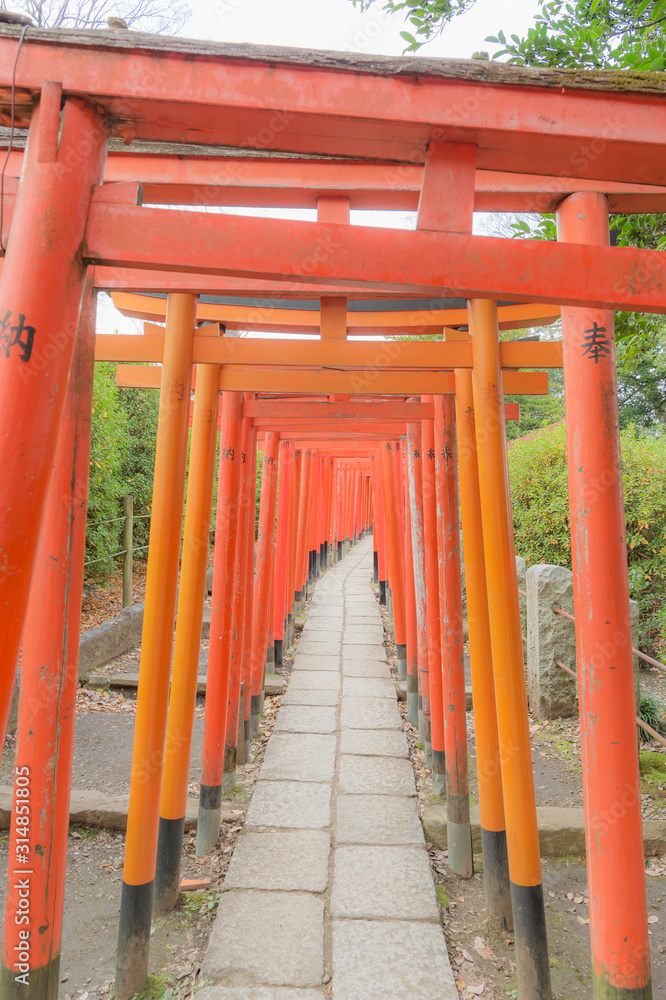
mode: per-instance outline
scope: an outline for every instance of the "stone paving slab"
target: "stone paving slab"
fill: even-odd
[[[303,627],[302,637],[299,644],[299,649],[304,645],[311,642],[319,643],[324,642],[334,644],[338,648],[340,641],[340,629],[327,630],[310,628],[307,624]]]
[[[440,926],[399,921],[375,922],[352,920],[337,920],[333,922],[332,946],[333,963],[332,968],[335,987],[335,1000],[457,1000],[459,995],[451,971],[444,937]]]
[[[281,701],[281,705],[300,705],[323,706],[337,706],[339,696],[337,691],[327,690],[299,690],[295,689],[290,686]]]
[[[438,921],[439,915],[428,857],[425,850],[413,847],[393,846],[340,846],[335,849],[333,882],[330,905],[331,916],[337,918],[424,920]]]
[[[342,672],[344,677],[369,677],[390,678],[391,676],[387,663],[362,657],[356,657],[348,660],[343,660]]]
[[[335,839],[337,844],[411,845],[424,847],[425,841],[422,827],[414,800],[403,796],[354,794],[338,796],[336,804]]]
[[[340,643],[340,636],[336,635],[332,641],[322,641],[305,637],[300,640],[299,645],[299,653],[304,654],[319,655],[339,655]]]
[[[394,681],[391,677],[379,677],[375,678],[371,677],[345,677],[343,680],[343,695],[352,696],[377,697],[382,697],[396,699],[396,689]]]
[[[289,987],[239,987],[209,986],[196,993],[197,1000],[322,1000],[322,994],[320,990],[304,989],[293,989]]]
[[[367,756],[389,756],[409,758],[407,741],[404,733],[392,730],[366,730],[346,729],[341,732],[340,741],[340,753]]]
[[[264,759],[259,776],[259,780],[291,780],[317,782],[332,782],[334,774],[336,749],[336,735],[317,735],[298,733],[284,733],[276,732],[267,745]]]
[[[346,625],[352,626],[381,624],[381,616],[378,611],[372,613],[362,614],[360,613],[356,614],[348,613],[345,619]]]
[[[246,986],[259,985],[310,987],[320,985],[324,967],[324,903],[321,897],[305,893],[246,891],[223,892],[202,967],[202,978],[226,981],[226,985]]]
[[[251,827],[268,827],[302,829],[320,829],[329,826],[330,821],[331,785],[324,783],[316,783],[281,781],[263,781],[257,783],[253,792],[246,818],[246,826]]]
[[[343,605],[336,605],[330,606],[324,603],[320,606],[311,607],[307,615],[306,621],[311,622],[317,619],[321,619],[342,620],[344,616],[344,612]]]
[[[383,644],[375,643],[364,644],[343,642],[342,653],[344,659],[348,659],[359,656],[363,656],[381,661],[386,661],[386,649]]]
[[[321,830],[281,830],[264,832],[249,832],[240,836],[234,851],[224,883],[224,889],[258,889],[269,890],[323,892],[327,888],[330,847],[330,834]]]
[[[385,698],[358,697],[342,696],[340,722],[341,728],[369,729],[402,729],[402,722],[396,702]]]
[[[333,655],[320,655],[304,654],[299,652],[295,655],[292,670],[299,670],[303,669],[310,670],[329,670],[339,673],[339,654]]]
[[[384,632],[382,625],[368,623],[354,626],[346,624],[343,634],[343,644],[358,644],[362,645],[375,644],[379,644],[383,646]]]
[[[314,671],[301,669],[293,671],[289,681],[289,690],[321,690],[338,691],[340,687],[340,673],[327,670]]]
[[[310,631],[324,631],[332,629],[337,630],[338,635],[344,621],[342,613],[339,616],[335,617],[331,615],[327,615],[315,616],[309,615],[304,626],[303,633],[307,629]]]
[[[288,705],[282,707],[278,713],[274,728],[274,734],[284,732],[317,734],[328,733],[335,733],[337,728],[336,709],[332,707],[320,706],[308,706]]]
[[[401,796],[416,796],[416,789],[413,769],[410,761],[395,757],[368,756],[341,756],[339,770],[338,791],[343,794],[365,794],[376,795],[391,794]]]

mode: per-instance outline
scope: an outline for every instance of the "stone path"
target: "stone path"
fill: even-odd
[[[202,979],[212,984],[196,995],[202,1000],[451,1000],[458,996],[447,955],[423,833],[417,811],[414,777],[385,653],[381,619],[371,587],[372,547],[368,537],[320,580],[314,593],[289,684],[248,810],[245,829],[234,851],[202,970]]]

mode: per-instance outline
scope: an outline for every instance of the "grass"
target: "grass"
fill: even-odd
[[[648,725],[658,733],[662,735],[666,735],[666,715],[664,707],[660,701],[653,696],[643,696],[640,701],[639,712],[638,714],[642,721]],[[652,739],[650,735],[640,727],[638,727],[639,736],[641,741],[646,742]]]
[[[439,905],[441,909],[445,909],[449,904],[449,897],[444,886],[439,884],[436,889],[437,900]]]
[[[639,753],[639,765],[641,777],[649,782],[662,782],[666,777],[666,755],[656,752],[640,750]]]
[[[185,928],[194,922],[202,912],[204,913],[213,911],[218,905],[220,898],[220,892],[180,892],[177,908],[181,916],[179,923],[180,928]]]
[[[145,989],[134,996],[133,1000],[170,1000],[177,997],[176,981],[169,973],[163,973],[156,975],[149,975]]]

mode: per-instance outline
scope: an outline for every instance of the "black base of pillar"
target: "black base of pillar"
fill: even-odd
[[[282,667],[283,659],[283,639],[275,639],[274,642],[274,661],[275,667]]]
[[[483,875],[487,917],[492,927],[499,931],[512,931],[513,922],[506,836],[506,831],[489,831],[482,828],[481,833],[484,874]]]
[[[114,993],[117,1000],[129,1000],[144,989],[147,981],[154,884],[152,880],[142,885],[131,885],[123,882],[120,911],[117,958]]]
[[[154,898],[153,906],[155,915],[162,915],[171,911],[177,903],[180,887],[180,870],[185,821],[184,817],[177,819],[166,819],[160,816],[159,825]]]
[[[339,561],[342,557],[342,543],[341,541],[337,543],[337,557]]]
[[[376,550],[373,550],[373,583],[378,584],[378,554]]]
[[[543,893],[543,885],[521,886],[511,882],[511,890],[517,970],[521,996],[550,999],[552,995]]]
[[[386,581],[381,581],[380,579],[379,584],[379,601],[380,605],[386,606]]]
[[[10,969],[3,964],[0,976],[0,996],[9,1000],[51,1000],[57,1000],[60,975],[60,955],[58,954],[45,965],[40,967],[32,968],[27,972],[22,973],[18,966],[18,957],[16,967]]]

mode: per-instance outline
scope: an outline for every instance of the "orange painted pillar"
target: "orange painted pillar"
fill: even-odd
[[[168,695],[174,631],[189,424],[193,342],[196,311],[196,295],[180,293],[168,295],[152,507],[141,653],[120,916],[115,985],[117,1000],[128,1000],[143,989],[146,984],[159,819],[160,794],[165,747]]]
[[[408,487],[409,491],[410,519],[412,538],[412,556],[414,575],[417,633],[418,687],[418,725],[420,742],[424,748],[431,746],[430,694],[429,681],[428,632],[427,598],[425,576],[425,548],[423,524],[423,471],[421,436],[421,425],[412,423],[407,426]]]
[[[236,520],[237,540],[235,550],[233,595],[231,613],[231,630],[229,646],[229,675],[225,730],[225,743],[223,769],[223,793],[234,790],[236,783],[236,775],[241,685],[243,678],[244,652],[248,642],[246,632],[251,611],[248,607],[247,596],[252,593],[253,567],[248,557],[248,546],[252,545],[251,531],[254,526],[254,498],[250,493],[250,471],[247,462],[242,460],[247,454],[253,430],[250,418],[243,418],[241,424],[241,457],[237,498],[238,513]]]
[[[282,666],[282,662],[286,629],[286,596],[289,529],[289,504],[291,492],[291,474],[293,462],[291,443],[287,440],[282,440],[279,448],[277,533],[276,538],[274,619],[274,658],[275,666]]]
[[[259,530],[257,547],[253,610],[251,682],[251,737],[258,735],[260,721],[270,617],[271,573],[274,557],[277,468],[279,433],[270,430],[264,437]]]
[[[188,791],[192,735],[196,699],[207,569],[217,436],[220,365],[198,365],[192,428],[181,564],[181,572],[167,725],[166,748],[161,795],[154,905],[154,912],[162,914],[172,910],[179,898],[180,868]]]
[[[229,664],[232,625],[231,614],[234,586],[234,572],[238,509],[237,500],[241,461],[241,394],[237,392],[222,392],[217,493],[210,633],[208,656],[207,685],[197,831],[196,851],[199,858],[213,850],[219,836],[222,794],[226,711],[228,698]]]
[[[86,273],[80,257],[93,185],[101,183],[108,137],[107,126],[95,110],[77,98],[67,98],[61,115],[62,93],[60,83],[45,82],[32,118],[0,286],[0,431],[2,438],[2,476],[0,482],[0,606],[2,621],[0,632],[0,738],[4,739],[14,688],[16,670],[39,532],[74,350]],[[75,171],[66,164],[72,155],[77,159]]]
[[[244,722],[245,760],[249,762],[251,743],[251,719],[252,643],[253,623],[252,614],[254,594],[255,555],[256,535],[256,489],[257,467],[256,459],[257,451],[255,427],[250,427],[246,452],[241,456],[247,465],[248,482],[247,517],[245,528],[247,534],[245,580],[242,625],[242,676],[244,688]]]
[[[437,541],[438,527],[436,501],[436,481],[434,426],[433,420],[423,420],[422,425],[422,490],[425,586],[427,623],[429,704],[431,725],[432,781],[433,794],[444,797],[446,788],[443,705],[442,666],[439,590],[439,558]],[[426,755],[429,748],[426,742]]]
[[[464,545],[466,596],[474,712],[475,740],[486,911],[491,925],[499,931],[512,931],[513,923],[509,877],[506,832],[491,646],[476,445],[476,436],[471,369],[458,369],[455,373],[456,426],[460,483],[460,505]]]
[[[288,608],[289,646],[293,644],[295,603],[295,590],[298,520],[299,504],[302,470],[302,453],[300,449],[294,449],[294,464],[291,478],[290,517],[289,533],[288,594]]]
[[[388,575],[386,553],[385,528],[384,500],[380,453],[379,449],[371,454],[371,472],[373,479],[375,498],[375,517],[374,530],[377,536],[379,599],[380,605],[386,606],[387,597],[386,592],[387,577]]]
[[[294,585],[294,615],[297,616],[301,614],[304,602],[303,583],[304,567],[307,563],[307,519],[311,465],[310,458],[310,451],[301,452],[301,468],[298,511],[296,538],[296,549]]]
[[[443,658],[443,702],[446,785],[448,862],[451,870],[461,877],[471,878],[474,872],[469,807],[468,753],[467,744],[461,566],[457,457],[456,452],[455,403],[452,395],[433,395],[436,478],[439,560],[440,623]]]
[[[405,505],[405,585],[407,674],[406,695],[408,720],[413,726],[418,727],[418,660],[416,599],[414,569],[412,528],[411,519],[411,507],[408,501]],[[409,445],[407,442],[402,452],[403,457],[406,463]]]
[[[635,718],[635,703],[618,409],[613,312],[605,310],[562,307],[568,455],[568,472],[582,758],[594,998],[647,1000],[652,996],[641,812],[641,801]],[[609,245],[608,206],[604,194],[578,193],[566,198],[558,207],[558,235],[563,242]]]
[[[398,489],[396,481],[394,447],[391,442],[382,442],[381,448],[383,481],[385,502],[386,533],[389,562],[389,576],[392,598],[398,673],[398,679],[406,680],[407,671],[404,583],[402,543],[400,532]]]
[[[19,996],[37,1000],[58,996],[76,697],[78,682],[78,652],[86,526],[94,361],[95,315],[92,280],[87,285],[48,490],[26,618],[21,669],[21,699],[14,774],[0,994],[9,997]]]
[[[528,714],[507,457],[505,422],[496,304],[489,300],[475,300],[468,303],[473,352],[473,391],[487,586],[504,797],[516,951],[521,1000],[550,1000],[551,989]]]

